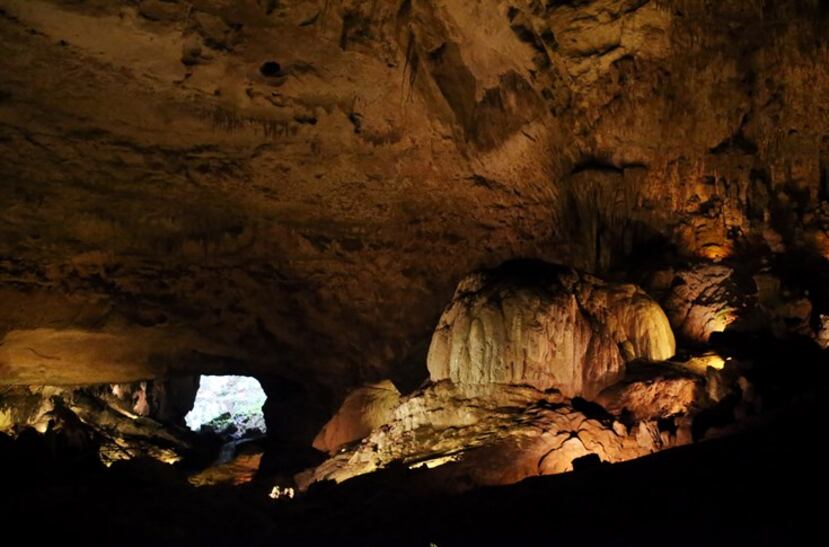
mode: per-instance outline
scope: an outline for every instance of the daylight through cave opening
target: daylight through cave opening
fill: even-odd
[[[197,432],[212,432],[228,439],[236,440],[263,436],[267,432],[262,409],[267,397],[258,380],[253,377],[224,375],[220,376],[204,375],[200,377],[199,386],[193,408],[185,417],[185,422],[190,429]]]

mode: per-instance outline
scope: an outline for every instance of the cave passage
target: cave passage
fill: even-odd
[[[244,376],[216,376],[202,375],[200,379],[199,387],[193,408],[185,417],[186,424],[192,430],[198,432],[212,432],[229,439],[241,439],[261,436],[267,433],[262,407],[267,398],[260,384],[255,378]]]

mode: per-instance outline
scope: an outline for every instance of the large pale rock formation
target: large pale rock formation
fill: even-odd
[[[540,389],[556,388],[566,395],[592,396],[622,377],[626,361],[637,359],[657,361],[672,357],[675,351],[675,341],[667,318],[657,303],[635,286],[606,283],[592,276],[538,262],[523,261],[508,264],[494,270],[472,274],[460,283],[452,301],[443,314],[433,336],[428,356],[428,367],[431,379],[437,381],[447,379],[459,384],[524,384]]]

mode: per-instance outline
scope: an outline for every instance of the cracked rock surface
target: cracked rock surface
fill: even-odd
[[[460,385],[441,381],[405,399],[396,410],[392,419],[353,447],[342,451],[319,466],[296,477],[301,489],[321,480],[343,481],[393,464],[433,468],[431,479],[439,483],[446,480],[448,489],[494,484],[510,484],[531,476],[561,473],[573,469],[574,461],[591,454],[606,462],[617,462],[632,459],[691,441],[689,421],[672,431],[661,431],[655,419],[639,421],[628,427],[609,414],[594,413],[556,392],[545,393],[529,387],[498,384],[478,385]]]

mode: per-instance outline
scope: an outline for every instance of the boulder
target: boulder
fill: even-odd
[[[435,381],[447,379],[460,384],[499,384],[528,385],[542,390],[554,388],[569,396],[592,396],[623,376],[626,361],[636,359],[659,361],[671,357],[675,351],[675,340],[666,315],[655,301],[634,285],[606,283],[592,276],[569,269],[533,261],[510,262],[497,269],[472,274],[461,281],[450,304],[443,313],[432,339],[427,361],[431,379]]]
[[[392,382],[388,380],[363,386],[349,394],[335,415],[326,423],[313,442],[313,447],[324,452],[333,453],[346,444],[363,438],[369,435],[373,429],[390,421],[400,400],[400,393]]]

